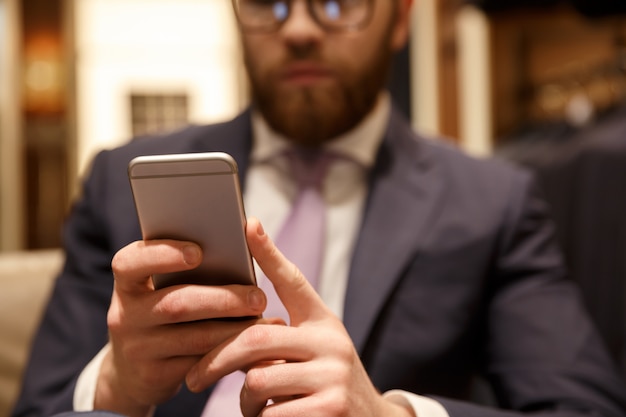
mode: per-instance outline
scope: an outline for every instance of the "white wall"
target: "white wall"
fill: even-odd
[[[203,123],[226,119],[234,115],[245,105],[237,34],[230,0],[75,0],[75,13],[77,117],[78,173],[82,172],[97,150],[117,146],[131,137],[131,126],[128,95],[132,92],[151,93],[185,92],[190,96],[189,109],[192,123]]]

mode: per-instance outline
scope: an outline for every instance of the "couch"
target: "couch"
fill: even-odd
[[[54,249],[37,251],[0,253],[0,417],[8,416],[19,390],[22,372],[27,358],[32,338],[36,327],[39,321],[46,301],[50,292],[54,278],[62,266],[63,256],[62,251]]]

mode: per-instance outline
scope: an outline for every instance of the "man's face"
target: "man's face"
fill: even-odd
[[[245,62],[251,83],[253,100],[272,128],[301,145],[312,146],[319,145],[353,128],[373,107],[379,93],[385,84],[388,70],[393,53],[404,45],[408,25],[406,0],[374,0],[371,20],[363,29],[352,31],[327,31],[316,23],[308,12],[305,0],[293,0],[291,14],[278,30],[271,32],[243,32],[242,37]]]

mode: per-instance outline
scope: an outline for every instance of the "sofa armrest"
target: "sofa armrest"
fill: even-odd
[[[20,388],[22,374],[30,349],[30,345],[36,328],[40,320],[42,312],[49,295],[55,277],[62,267],[63,254],[60,249],[36,251],[0,253],[0,415],[8,415]]]

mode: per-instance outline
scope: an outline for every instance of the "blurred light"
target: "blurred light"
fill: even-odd
[[[59,80],[59,67],[57,63],[43,60],[36,60],[27,63],[26,68],[25,81],[27,89],[33,90],[33,92],[42,92],[56,90],[60,89]]]

